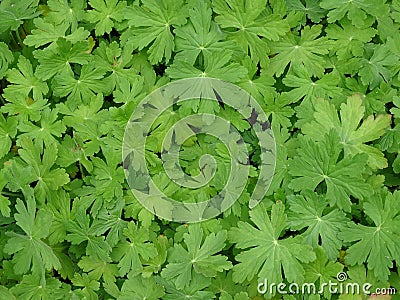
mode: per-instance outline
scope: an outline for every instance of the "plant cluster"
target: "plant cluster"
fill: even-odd
[[[318,286],[329,281],[337,281],[336,274],[345,270],[351,282],[373,284],[372,288],[393,286],[400,291],[400,174],[400,0],[28,0],[1,0],[0,9],[0,299],[205,299],[237,300],[270,298],[281,299],[366,299],[365,295],[330,294],[310,295],[261,295],[257,290],[258,282],[314,283]],[[203,113],[216,114],[231,122],[241,134],[248,150],[251,167],[245,190],[232,207],[216,218],[196,224],[182,224],[159,219],[144,208],[132,194],[126,180],[121,155],[125,127],[139,102],[148,94],[171,81],[194,77],[212,77],[236,84],[254,97],[268,116],[276,141],[276,162],[275,175],[262,203],[250,210],[248,205],[262,155],[248,121],[232,108],[200,99],[172,107],[154,123],[146,145],[146,166],[159,188],[180,201],[205,200],[215,195],[223,187],[228,176],[230,159],[226,147],[215,138],[200,134],[188,140],[180,150],[180,162],[184,173],[193,176],[200,174],[199,157],[212,153],[218,167],[215,177],[200,189],[180,189],[166,173],[160,155],[163,136],[175,122],[190,114]]]

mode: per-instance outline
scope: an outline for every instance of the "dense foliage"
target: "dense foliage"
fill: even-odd
[[[366,299],[365,295],[330,294],[310,295],[261,295],[256,286],[266,278],[273,282],[322,283],[336,280],[338,272],[345,271],[352,282],[373,284],[373,288],[393,286],[400,291],[400,194],[397,190],[400,184],[400,0],[19,0],[1,0],[0,8],[0,299],[259,299],[271,297],[289,299]],[[248,204],[262,155],[247,121],[234,110],[203,99],[175,107],[156,122],[146,145],[147,168],[161,188],[180,201],[205,200],[214,195],[223,187],[231,163],[225,147],[215,138],[200,134],[183,145],[179,162],[186,174],[199,175],[199,157],[206,153],[213,154],[219,168],[214,179],[199,189],[188,190],[175,185],[164,171],[160,155],[160,143],[171,125],[185,115],[202,112],[217,114],[230,121],[242,135],[250,154],[251,169],[245,191],[232,207],[216,218],[196,224],[183,224],[161,220],[145,209],[131,193],[125,178],[121,152],[125,126],[138,103],[148,94],[171,81],[193,77],[212,77],[235,83],[252,95],[267,113],[275,136],[277,156],[275,175],[262,203],[250,210]]]

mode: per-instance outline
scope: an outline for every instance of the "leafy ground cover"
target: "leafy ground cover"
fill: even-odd
[[[400,59],[400,0],[113,0],[2,0],[0,6],[0,299],[264,299],[368,299],[369,295],[326,292],[313,295],[306,294],[260,293],[256,286],[264,281],[290,284],[339,282],[338,273],[345,274],[349,283],[371,283],[372,289],[393,287],[400,291],[400,174]],[[237,85],[253,96],[268,116],[276,141],[275,175],[262,203],[249,210],[250,195],[257,179],[263,154],[246,118],[230,107],[201,100],[174,106],[154,123],[145,150],[147,169],[159,187],[178,201],[205,200],[215,195],[224,185],[229,173],[230,158],[223,143],[205,134],[197,134],[181,146],[179,161],[183,171],[192,176],[200,175],[199,160],[203,154],[212,154],[218,167],[215,177],[201,188],[188,190],[175,184],[164,170],[161,141],[172,125],[188,114],[207,113],[223,117],[236,127],[246,144],[251,167],[244,191],[233,206],[215,218],[199,223],[183,224],[164,220],[147,211],[132,194],[125,178],[122,151],[125,127],[139,102],[147,95],[171,81],[195,77],[217,78]],[[381,299],[398,298],[381,295]]]

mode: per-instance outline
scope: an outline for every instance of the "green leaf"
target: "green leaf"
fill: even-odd
[[[331,39],[335,40],[332,49],[336,54],[339,60],[345,60],[355,56],[359,57],[363,56],[364,50],[364,44],[370,42],[372,38],[376,35],[377,31],[369,25],[358,28],[352,25],[349,20],[345,19],[340,20],[340,25],[336,24],[331,24],[327,27],[326,31]]]
[[[267,196],[271,195],[275,192],[282,186],[286,188],[290,178],[288,175],[288,147],[291,140],[289,138],[290,136],[286,127],[280,128],[280,125],[274,123],[272,127],[274,134],[276,145],[279,146],[280,151],[277,151],[276,158],[275,173],[272,179],[271,184],[267,192]]]
[[[212,281],[210,287],[206,289],[209,290],[215,293],[221,293],[220,299],[230,300],[237,299],[245,299],[245,300],[249,299],[248,297],[240,298],[232,298],[236,295],[239,295],[243,293],[239,293],[245,289],[245,286],[234,282],[232,278],[233,271],[231,269],[231,271],[219,273],[215,279],[212,279]]]
[[[117,267],[115,264],[111,264],[106,262],[98,257],[89,256],[85,256],[79,261],[78,266],[83,269],[83,271],[88,273],[91,278],[98,280],[102,277],[105,282],[115,282],[116,278],[115,278],[118,274]]]
[[[379,279],[383,281],[388,279],[390,272],[389,268],[393,268],[393,261],[400,262],[400,205],[400,194],[397,190],[394,194],[381,192],[382,193],[370,198],[363,205],[366,215],[372,219],[374,226],[366,226],[362,224],[349,223],[347,228],[341,229],[341,235],[344,241],[353,243],[347,250],[346,262],[350,265],[362,264],[367,261],[368,269],[373,270],[375,276]]]
[[[88,104],[90,99],[97,93],[103,93],[109,91],[110,87],[102,80],[105,72],[96,69],[93,64],[87,64],[82,67],[78,80],[75,78],[75,74],[69,69],[64,70],[63,72],[55,76],[53,82],[53,92],[55,96],[66,97],[72,107],[82,104]]]
[[[326,299],[330,299],[332,295],[326,287],[333,283],[339,284],[337,279],[338,275],[343,269],[343,265],[338,262],[329,261],[327,257],[323,248],[318,246],[315,250],[316,254],[316,260],[309,264],[305,265],[306,274],[305,278],[305,282],[310,283],[316,283],[317,292],[322,289],[324,292],[323,294]]]
[[[91,276],[90,276],[85,273],[81,274],[77,273],[75,273],[74,278],[71,280],[74,286],[82,287],[83,288],[79,290],[75,290],[73,291],[78,291],[76,296],[79,300],[79,298],[94,299],[92,300],[98,299],[97,293],[95,292],[99,290],[100,284],[100,283]]]
[[[289,10],[297,11],[298,12],[302,12],[307,15],[307,16],[311,21],[315,23],[319,23],[326,13],[327,12],[318,5],[320,1],[316,0],[305,0],[305,5],[299,0],[287,0],[287,5]]]
[[[165,286],[165,291],[166,293],[162,300],[179,300],[192,299],[203,300],[214,299],[215,297],[214,293],[207,291],[203,290],[208,287],[210,283],[210,278],[198,277],[195,276],[188,287],[186,287],[183,289],[177,289],[172,283],[161,278],[158,281]]]
[[[341,19],[346,15],[351,20],[353,25],[360,28],[364,26],[368,16],[367,14],[371,15],[378,18],[388,13],[389,9],[389,5],[386,5],[385,0],[377,0],[373,2],[366,0],[349,1],[347,0],[321,0],[320,6],[325,9],[330,10],[327,15],[328,16],[328,20],[331,24]]]
[[[393,75],[388,67],[392,66],[393,64],[397,62],[397,57],[392,54],[388,48],[384,45],[374,45],[373,50],[372,56],[368,54],[368,58],[361,59],[362,66],[359,72],[362,81],[365,85],[369,84],[371,89],[378,87],[382,82],[390,82]]]
[[[48,0],[47,4],[50,10],[46,17],[48,19],[52,22],[49,23],[61,24],[61,23],[70,25],[72,31],[77,30],[79,22],[83,20],[84,16],[84,9],[86,6],[86,2],[83,0]]]
[[[246,76],[237,84],[249,93],[253,97],[258,101],[260,105],[264,105],[264,101],[269,101],[275,95],[275,90],[273,86],[275,82],[274,78],[266,73],[264,69],[261,70],[261,72],[258,72],[258,67],[248,56],[243,59],[241,63],[248,71]]]
[[[28,198],[26,207],[21,199],[17,199],[16,208],[17,212],[14,217],[18,226],[23,230],[24,234],[13,232],[6,233],[10,237],[4,249],[7,254],[14,254],[13,259],[15,272],[19,274],[25,274],[31,270],[36,276],[44,274],[45,270],[57,269],[61,267],[60,263],[51,248],[42,240],[48,236],[50,227],[52,222],[52,215],[49,211],[43,210],[36,211],[36,204],[34,198]]]
[[[169,244],[168,239],[163,235],[161,235],[157,237],[157,238],[154,242],[154,246],[156,249],[157,255],[145,261],[143,271],[142,270],[143,277],[150,277],[151,275],[159,272],[166,261],[167,257],[167,249],[169,248]],[[146,223],[141,226],[146,227]]]
[[[17,128],[23,133],[18,138],[20,139],[26,137],[28,137],[34,141],[36,145],[38,145],[40,149],[43,149],[43,145],[45,146],[49,146],[52,144],[57,144],[58,140],[55,138],[60,138],[64,132],[65,132],[66,128],[58,118],[58,109],[53,109],[45,108],[41,113],[40,125],[38,126],[31,122],[22,123]]]
[[[16,299],[40,299],[61,299],[67,297],[69,290],[61,288],[61,283],[58,279],[54,278],[46,278],[46,280],[42,280],[38,277],[34,275],[24,275],[20,283],[15,286],[11,289],[12,293],[16,296]]]
[[[250,211],[250,219],[255,225],[241,221],[238,222],[238,227],[232,228],[229,232],[229,240],[239,249],[248,249],[241,252],[235,256],[235,260],[240,262],[233,267],[233,280],[240,283],[252,280],[255,275],[261,280],[267,279],[270,282],[282,282],[283,276],[290,282],[303,282],[305,273],[302,263],[310,262],[315,260],[315,255],[310,245],[304,245],[302,237],[298,235],[294,237],[280,238],[287,225],[287,218],[284,212],[284,205],[280,202],[273,205],[270,217],[265,210],[264,206],[260,204],[254,209]]]
[[[60,73],[71,71],[71,64],[78,64],[83,65],[88,63],[91,59],[89,53],[89,43],[86,41],[81,41],[74,44],[63,38],[59,38],[56,43],[42,50],[34,50],[34,57],[40,62],[35,71],[35,76],[43,80],[47,80],[51,78],[55,75],[62,74]]]
[[[365,169],[368,157],[365,153],[359,153],[354,156],[347,155],[341,160],[340,156],[342,149],[338,135],[332,129],[329,133],[324,135],[322,140],[315,142],[310,138],[306,136],[301,138],[299,147],[297,151],[298,155],[289,162],[289,173],[294,177],[288,185],[296,191],[315,190],[320,183],[324,182],[326,185],[326,198],[331,206],[335,205],[350,213],[351,207],[350,194],[358,199],[362,199],[371,194],[371,187],[365,181],[362,175]]]
[[[35,100],[41,101],[46,94],[48,93],[49,89],[46,83],[40,80],[33,74],[33,70],[31,62],[28,59],[21,55],[18,60],[18,69],[12,69],[7,72],[6,79],[13,84],[6,87],[5,92],[5,98],[10,98],[16,93],[20,93],[27,96],[32,92],[34,101]]]
[[[128,78],[122,77],[118,80],[119,87],[114,90],[113,94],[114,98],[114,102],[119,103],[128,103],[132,105],[136,106],[137,100],[143,98],[143,87],[145,83],[144,81],[144,77],[140,77],[136,76],[132,83]],[[123,108],[131,109],[131,106],[127,106]],[[118,109],[118,113],[122,113],[122,109]],[[124,115],[125,118],[129,116]],[[136,104],[132,104],[133,101]]]
[[[107,233],[106,241],[110,244],[111,247],[115,247],[118,242],[122,239],[123,231],[127,228],[127,223],[121,217],[124,204],[123,198],[119,198],[115,201],[115,205],[102,208],[97,215],[96,219],[93,223],[93,229],[95,234],[98,235]]]
[[[378,149],[366,143],[376,140],[385,133],[385,129],[389,126],[391,119],[391,115],[379,115],[375,118],[371,115],[364,119],[365,109],[362,99],[357,94],[348,98],[347,103],[343,103],[340,107],[340,120],[336,110],[333,104],[326,100],[318,99],[315,103],[315,109],[313,121],[307,123],[302,126],[302,132],[313,139],[318,141],[322,139],[324,135],[333,129],[339,136],[339,142],[342,146],[346,156],[355,155],[359,153],[364,153],[368,154],[368,164],[373,168],[386,168],[387,162],[382,152]]]
[[[67,30],[69,33],[69,27],[70,27],[68,23],[62,23],[57,25],[50,23],[46,22],[44,18],[37,18],[33,20],[37,29],[32,29],[32,34],[27,36],[24,41],[25,45],[39,47],[50,43],[54,43],[60,38],[64,38],[69,41],[73,43],[80,41],[86,40],[90,33],[80,26],[77,30],[71,32],[71,34],[67,33]]]
[[[17,131],[17,123],[18,121],[16,117],[8,117],[6,120],[3,115],[3,114],[0,113],[0,159],[8,153],[12,145],[12,139],[16,137]]]
[[[152,92],[156,85],[156,73],[152,66],[148,60],[148,56],[147,53],[143,52],[139,52],[139,53],[132,55],[132,64],[142,77],[147,79],[143,81],[144,89],[147,92]]]
[[[0,213],[5,217],[10,217],[10,213],[11,211],[10,207],[9,207],[11,203],[8,198],[8,197],[3,196],[1,192],[7,184],[7,179],[5,175],[4,177],[4,171],[0,171]]]
[[[41,116],[41,111],[49,105],[45,99],[39,100],[34,100],[18,92],[17,92],[6,99],[11,103],[6,103],[5,105],[0,107],[1,111],[8,114],[13,115],[17,115],[18,121],[22,123],[28,121],[28,119],[33,120],[31,121],[36,121],[40,120]]]
[[[269,46],[266,40],[278,41],[280,37],[286,34],[290,29],[286,19],[277,14],[272,14],[266,7],[266,0],[257,0],[253,1],[237,0],[224,1],[222,0],[212,0],[213,9],[218,15],[215,19],[220,26],[225,29],[229,39],[240,45],[244,52],[249,54],[252,59],[255,63],[261,62],[262,65],[266,65],[268,58],[264,53]]]
[[[79,138],[75,137],[71,138],[68,134],[60,144],[58,148],[58,154],[59,154],[57,158],[56,163],[62,167],[68,167],[74,163],[78,162],[79,166],[83,166],[89,173],[93,170],[93,166],[92,162],[87,158],[95,153],[94,151]]]
[[[383,292],[382,288],[386,288],[388,292],[390,286],[389,282],[380,280],[375,276],[373,271],[367,270],[364,265],[357,265],[349,267],[347,272],[348,276],[348,280],[359,285],[361,290],[363,286],[366,282],[372,286],[368,289],[371,293],[370,300],[374,299],[389,300],[392,296],[388,294],[387,295],[381,294],[383,295],[378,295],[374,293],[379,287],[379,291]],[[347,300],[348,299],[354,299],[358,293],[356,289],[355,293],[343,294],[338,298],[341,299],[346,299],[345,297],[342,298],[341,296],[347,296]]]
[[[8,45],[2,42],[0,42],[0,79],[1,79],[5,76],[8,69],[9,64],[13,62],[14,58],[11,51],[10,51]]]
[[[322,78],[315,81],[310,77],[312,77],[307,70],[303,65],[294,65],[291,71],[286,75],[282,81],[286,86],[294,88],[286,93],[291,102],[296,102],[302,99],[303,101],[302,106],[309,100],[314,100],[318,98],[324,98],[322,99],[341,97],[342,89],[338,86],[340,79],[336,74],[332,73],[325,73]]]
[[[18,29],[21,24],[23,24],[24,20],[32,19],[40,14],[40,12],[37,12],[37,9],[39,1],[37,0],[21,0],[16,2],[11,0],[3,0],[0,4],[0,32],[5,32],[10,29],[14,31]]]
[[[329,41],[327,37],[319,37],[321,34],[322,26],[318,25],[310,27],[305,27],[301,32],[301,36],[299,37],[290,32],[280,40],[271,45],[271,54],[276,54],[271,60],[268,68],[269,72],[278,76],[282,75],[289,64],[291,69],[296,65],[303,65],[310,75],[321,77],[323,76],[324,70],[326,63],[324,55],[328,53],[331,45],[331,41]]]
[[[32,167],[32,171],[33,181],[37,181],[35,188],[34,186],[35,195],[40,202],[44,202],[46,198],[51,196],[58,189],[69,182],[69,178],[65,171],[65,169],[53,168],[57,155],[57,147],[56,143],[49,144],[43,151],[28,138],[22,138],[18,141],[21,148],[19,151],[20,156],[28,165]]]
[[[109,244],[105,240],[103,236],[95,236],[95,229],[90,224],[90,216],[87,215],[81,206],[76,213],[74,219],[69,222],[68,227],[68,233],[65,239],[73,244],[78,245],[84,242],[87,242],[86,249],[86,253],[88,256],[92,256],[101,260],[105,262],[111,262],[110,254],[111,248]]]
[[[57,193],[57,197],[53,197],[49,202],[48,206],[53,214],[53,220],[51,228],[49,230],[49,242],[53,245],[64,241],[67,233],[68,222],[69,223],[71,219],[71,203],[69,194],[63,190],[59,190]]]
[[[132,56],[132,47],[126,46],[121,49],[116,41],[111,43],[112,44],[101,43],[99,47],[94,51],[94,62],[98,70],[101,70],[110,74],[106,79],[106,80],[110,81],[110,89],[114,89],[116,86],[120,87],[124,79],[126,79],[133,84],[139,78],[137,70],[131,66]]]
[[[237,63],[231,61],[232,51],[226,50],[228,51],[222,51],[216,52],[213,56],[209,56],[205,61],[204,71],[194,66],[186,61],[182,61],[178,60],[174,62],[171,66],[167,68],[166,72],[170,77],[174,79],[178,79],[198,77],[205,77],[216,78],[228,81],[235,83],[241,80],[247,73],[247,69]]]
[[[193,65],[199,56],[206,59],[220,51],[221,48],[233,50],[236,48],[234,42],[224,41],[225,35],[219,29],[217,24],[212,21],[212,11],[207,1],[191,1],[195,4],[191,5],[189,9],[189,21],[186,25],[174,29],[176,49],[177,54],[174,59],[188,62],[188,63]]]
[[[33,168],[28,165],[24,165],[24,163],[17,159],[13,159],[4,163],[4,167],[2,170],[2,175],[4,175],[4,180],[6,180],[6,188],[13,192],[21,191],[26,198],[33,197],[34,195],[34,189],[29,185],[36,180],[33,172]]]
[[[6,287],[2,286],[0,288],[0,297],[5,298],[3,299],[17,300],[16,298]]]
[[[232,268],[232,263],[227,261],[227,257],[216,253],[220,252],[225,245],[225,241],[227,236],[227,232],[224,229],[216,234],[211,233],[203,239],[203,230],[198,224],[191,224],[189,227],[189,232],[184,234],[184,242],[187,248],[186,250],[181,244],[175,244],[171,251],[168,259],[169,263],[162,272],[163,278],[174,281],[176,287],[180,289],[187,287],[196,275],[202,275],[206,277],[215,277],[217,273]]]
[[[340,229],[343,229],[348,219],[343,212],[337,209],[327,209],[327,202],[324,197],[311,192],[305,192],[304,196],[300,195],[294,195],[288,196],[288,202],[290,206],[290,211],[288,214],[288,219],[289,227],[293,230],[299,231],[303,229],[307,229],[301,234],[304,238],[306,243],[310,244],[315,249],[319,245],[321,245],[330,260],[335,260],[339,255],[339,251],[342,246],[342,242],[338,234]]]
[[[379,88],[376,88],[370,92],[368,85],[362,84],[361,79],[356,80],[355,78],[347,78],[345,83],[346,87],[346,92],[347,96],[351,96],[355,94],[360,94],[362,100],[365,107],[365,115],[380,114],[386,114],[386,104],[394,99],[395,94],[396,96],[396,90],[394,89],[388,84],[383,83]]]
[[[134,5],[129,6],[124,11],[124,17],[129,20],[128,23],[131,27],[121,35],[121,40],[126,43],[132,43],[132,45],[140,50],[149,47],[147,51],[149,55],[149,60],[152,64],[156,64],[165,59],[166,63],[170,60],[174,46],[174,37],[171,32],[171,27],[176,28],[186,24],[187,8],[182,0],[168,0],[164,1],[148,0],[144,0],[142,6]]]
[[[89,4],[93,9],[87,11],[86,19],[90,22],[96,24],[95,31],[97,36],[101,36],[105,33],[110,33],[114,25],[114,21],[121,22],[123,18],[123,11],[126,6],[126,2],[117,0],[89,0]]]
[[[95,194],[105,199],[110,203],[114,197],[117,198],[121,197],[123,192],[122,187],[125,178],[124,173],[122,166],[120,166],[121,162],[121,157],[119,153],[113,149],[103,149],[103,151],[106,161],[98,157],[95,157],[92,159],[94,168],[93,169],[92,176],[90,179],[91,184],[95,187]]]
[[[122,240],[113,250],[112,256],[114,261],[118,261],[119,275],[123,276],[132,271],[134,275],[143,270],[142,261],[151,259],[157,255],[157,251],[153,244],[149,242],[149,232],[148,228],[138,227],[134,222],[129,223],[127,228],[124,229],[124,236],[128,238],[128,240]]]
[[[272,126],[277,129],[279,125],[285,128],[293,126],[290,119],[294,114],[294,110],[289,106],[293,101],[287,94],[283,93],[274,97],[269,97],[262,102],[262,106],[267,116],[272,116]]]
[[[129,277],[124,283],[121,290],[121,295],[116,300],[130,300],[135,299],[133,300],[146,299],[152,299],[156,300],[159,299],[163,299],[164,294],[164,288],[156,283],[154,277],[148,278],[144,278],[139,275]]]

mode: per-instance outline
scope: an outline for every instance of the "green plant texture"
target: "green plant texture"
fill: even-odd
[[[325,291],[317,294],[283,292],[261,293],[258,287],[264,281],[289,284],[339,282],[338,273],[347,274],[346,282],[371,284],[371,294],[378,288],[393,288],[400,292],[400,27],[400,0],[23,0],[1,0],[0,10],[0,299],[67,299],[170,300],[351,299],[400,299],[400,295],[373,295]],[[168,84],[194,78],[216,79],[246,91],[263,111],[263,116],[244,106],[239,109],[226,104],[232,102],[215,92],[216,102],[205,97],[174,103],[153,120],[146,135],[125,139],[126,128],[136,112],[140,124],[148,122],[149,103],[140,115],[140,104],[148,95],[161,91]],[[228,181],[239,190],[225,195],[235,203],[201,222],[182,222],[162,218],[143,206],[137,194],[132,192],[132,180],[136,190],[151,194],[146,201],[158,202],[162,197],[159,191],[180,203],[197,203],[216,197]],[[274,175],[263,192],[261,202],[253,206],[252,195],[263,178],[262,165],[271,158],[261,139],[266,127],[273,132],[275,147]],[[222,118],[227,122],[223,139],[197,129],[197,123],[219,131]],[[233,163],[247,167],[247,176],[230,177]],[[200,183],[194,188],[178,184],[178,179],[195,178]],[[171,132],[170,127],[191,115],[200,115],[195,124],[182,122]],[[138,150],[125,160],[122,153],[127,146]],[[166,155],[165,149],[175,151],[175,157]],[[166,143],[165,135],[180,144]],[[135,155],[140,153],[144,157],[138,164]],[[232,148],[238,160],[232,161]],[[152,178],[153,186],[146,184],[148,178]]]

